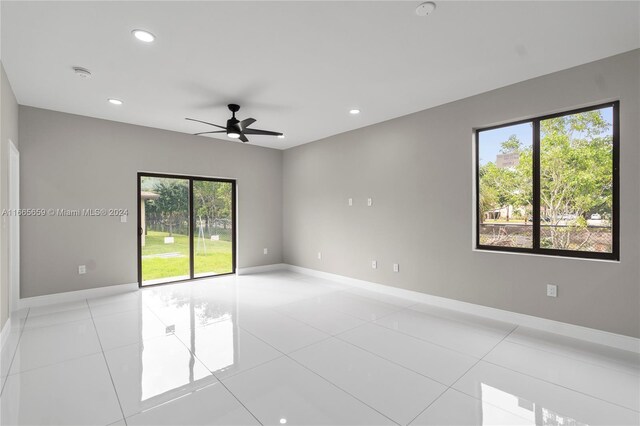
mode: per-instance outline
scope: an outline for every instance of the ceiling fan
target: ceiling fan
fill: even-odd
[[[240,139],[243,143],[249,141],[246,135],[257,135],[278,136],[282,136],[284,133],[249,128],[249,126],[256,121],[254,118],[248,118],[241,121],[236,118],[235,114],[240,108],[240,106],[236,104],[229,104],[228,107],[232,113],[232,117],[227,120],[226,126],[219,125],[191,118],[185,118],[188,120],[207,124],[224,130],[195,133],[194,135],[212,134],[221,133],[226,133],[229,138]]]

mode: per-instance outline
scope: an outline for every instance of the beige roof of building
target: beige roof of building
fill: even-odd
[[[159,198],[160,196],[161,195],[148,191],[141,191],[140,194],[141,199],[144,200],[154,200]]]

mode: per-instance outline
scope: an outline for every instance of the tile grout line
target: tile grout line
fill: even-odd
[[[113,377],[112,376],[101,341],[93,315],[88,299],[85,299],[85,301],[89,310],[90,315],[93,326],[97,336],[104,362],[108,372],[112,385],[122,416],[125,426],[128,424],[123,410],[119,395],[118,394]]]
[[[365,320],[350,313],[329,307],[323,309],[332,312],[336,312],[347,316],[356,319],[367,322],[375,321],[382,318],[399,312],[408,308],[380,301],[375,299],[349,292],[343,289],[341,290],[335,290],[324,295],[325,296],[329,294],[340,293],[345,293],[350,296],[362,299],[367,299],[363,302],[378,304],[385,304],[398,309],[393,309],[389,312],[380,316],[374,320]],[[317,295],[313,296],[307,297],[295,301],[284,304],[283,307],[297,303],[309,301],[322,295]],[[271,309],[284,315],[284,313],[275,308],[271,308]],[[414,306],[419,303],[414,303],[409,306]],[[297,318],[293,318],[299,321]]]
[[[348,286],[345,292],[371,300],[378,302],[396,306],[404,309],[424,303],[421,302],[416,302],[407,298],[400,297],[391,295],[384,293],[372,290],[364,289],[364,288],[346,284]],[[402,304],[392,303],[362,294],[365,292],[372,293],[378,295],[389,297],[405,301],[407,301],[408,305]],[[348,291],[351,289],[358,289],[362,292],[358,292]]]
[[[405,311],[415,312],[421,314],[430,315],[410,308],[419,304],[418,302],[404,307],[395,305],[396,309],[370,320],[366,320],[335,309],[327,308],[327,310],[341,313],[365,322],[355,327],[333,334],[324,331],[304,321],[289,315],[275,308],[271,308],[272,311],[309,326],[324,333],[329,335],[329,337],[312,343],[296,349],[290,353],[301,350],[328,340],[332,337],[344,342],[400,367],[447,387],[423,410],[408,423],[412,422],[427,409],[449,389],[463,376],[467,374],[469,370],[479,363],[484,357],[503,341],[518,327],[517,325],[489,350],[482,358],[478,358],[430,341],[413,336],[384,326],[376,323],[380,319]],[[338,336],[363,326],[367,324],[373,324],[409,337],[453,351],[458,353],[478,360],[468,369],[450,386],[394,362],[344,340]],[[396,422],[361,400],[324,377],[307,367],[285,353],[276,348],[268,342],[259,337],[245,328],[241,327],[244,330],[309,371],[336,387],[395,423]],[[347,292],[349,295],[368,299],[364,296]],[[469,326],[462,321],[452,320],[458,324]],[[300,301],[310,300],[318,296],[310,296],[312,297],[301,299]],[[250,369],[237,373],[240,374],[250,370],[259,366],[255,366]],[[377,300],[371,299],[372,302],[386,303]],[[273,360],[260,364],[261,365],[265,364]],[[343,289],[337,292],[345,292]]]
[[[257,339],[261,341],[277,351],[284,355],[288,354],[277,348],[265,340],[256,335],[256,333],[251,331],[247,329],[242,326],[239,326],[242,330],[250,334]],[[334,336],[327,333],[321,332],[327,336],[325,336],[321,339],[305,345],[295,349],[292,352],[300,350],[324,341],[328,340]]]
[[[295,317],[293,315],[278,311],[274,311],[288,318],[304,324],[317,330],[334,337],[339,334],[349,331],[366,324],[367,324],[372,322],[376,320],[364,320],[335,310],[336,313],[340,313],[346,315],[351,318],[362,321],[364,322],[346,330],[340,331],[337,333],[331,333],[321,329],[313,325],[308,322]],[[334,310],[329,309],[325,309],[330,313]]]
[[[269,310],[273,313],[284,316],[286,318],[295,322],[300,323],[309,327],[324,334],[331,335],[325,331],[314,326],[302,320],[296,318],[284,313],[278,311],[273,308]],[[246,330],[243,326],[238,326],[240,327]]]
[[[245,410],[259,423],[257,424],[263,425],[263,424],[252,412],[226,385],[222,380],[218,379],[221,386],[223,386],[238,402],[241,406],[245,408]],[[216,378],[218,377],[214,375]]]
[[[14,361],[16,356],[19,349],[20,342],[28,319],[32,308],[28,308],[27,313],[25,317],[24,324],[20,328],[18,339],[13,355],[10,362],[9,367],[7,370],[7,374],[2,381],[2,385],[0,389],[0,395],[2,395],[7,381],[10,375],[10,372],[13,366]]]
[[[501,323],[503,324],[520,326],[517,324],[505,321],[488,318],[460,311],[456,311],[452,309],[444,308],[426,303],[416,303],[407,308],[415,313],[434,318],[448,321],[467,327],[473,327],[481,329],[484,331],[487,330],[495,329],[495,327],[474,324],[464,319],[440,315],[436,312],[431,312],[414,309],[415,306],[420,305],[451,312],[455,314],[477,317],[487,322]]]
[[[384,293],[380,293],[376,291],[368,290],[356,286],[352,286],[347,284],[345,289],[335,290],[336,293],[345,293],[356,298],[367,299],[364,301],[378,304],[382,304],[392,306],[398,309],[393,309],[392,311],[382,315],[373,320],[365,320],[349,313],[340,311],[332,308],[325,308],[328,310],[335,311],[366,322],[374,322],[386,317],[405,311],[409,311],[427,316],[439,318],[454,322],[457,324],[469,327],[471,325],[460,319],[443,317],[435,314],[414,309],[417,305],[432,306],[435,308],[455,312],[457,311],[445,308],[441,308],[437,306],[426,303],[420,302],[411,303],[405,306],[394,304],[361,294],[355,292],[351,292],[347,289],[358,289],[380,295],[387,295]],[[319,296],[309,296],[311,297],[301,299],[298,301],[288,303],[284,306],[302,301],[307,301]],[[490,321],[509,324],[504,321],[490,319]],[[402,300],[409,300],[396,296],[389,296],[398,298]],[[465,314],[467,315],[474,316],[473,314]]]
[[[363,321],[363,323],[349,329],[334,334],[326,332],[306,322],[282,312],[274,307],[267,307],[266,309],[279,314],[306,325],[323,333],[328,335],[328,337],[301,347],[289,352],[291,354],[309,347],[326,341],[333,337],[382,359],[397,365],[408,370],[440,383],[436,380],[395,362],[381,356],[346,340],[340,336],[354,330],[367,324],[373,324],[391,332],[395,332],[413,339],[444,348],[445,349],[477,359],[457,380],[448,386],[442,383],[446,388],[431,403],[409,422],[410,424],[416,421],[416,419],[426,411],[450,389],[468,396],[476,400],[480,400],[476,397],[468,394],[453,387],[469,373],[474,368],[482,361],[506,370],[532,378],[569,391],[578,393],[633,412],[637,411],[585,393],[542,379],[539,377],[518,371],[487,360],[486,359],[499,345],[505,342],[517,344],[527,348],[537,348],[509,340],[510,336],[521,326],[517,325],[510,331],[486,353],[479,358],[467,354],[419,337],[375,323],[379,319],[406,311],[414,312],[423,315],[452,321],[466,326],[470,325],[462,321],[443,317],[430,313],[420,311],[412,308],[422,304],[416,303],[411,305],[403,307],[395,305],[398,309],[392,311],[373,320],[365,320],[335,309],[326,308],[328,312],[336,312]],[[222,381],[227,380],[285,356],[322,379],[351,396],[365,405],[387,418],[387,416],[362,401],[361,400],[290,356],[289,354],[281,351],[272,345],[243,327],[238,327],[269,346],[282,355],[226,377],[222,380],[211,370],[207,369],[260,424],[260,422],[256,417]],[[30,314],[30,308],[26,315],[25,320],[21,327],[17,345],[10,363],[9,372],[17,355],[18,346],[25,330],[28,330],[26,326]],[[377,303],[386,303],[355,293],[351,293],[346,290],[335,290],[336,293],[341,292]],[[104,353],[91,308],[89,307],[90,314],[100,345],[103,356],[106,363],[106,357]],[[107,362],[107,367],[123,415],[123,419],[126,425],[126,420],[112,376]],[[162,323],[164,323],[153,309],[149,306],[143,303],[143,306],[147,309]],[[571,356],[562,355],[552,351],[539,350],[573,360]],[[0,394],[5,386],[9,375],[7,374],[0,390]],[[311,296],[300,300],[310,300],[319,296]],[[190,350],[185,342],[178,338],[179,341]],[[194,353],[193,355],[206,367],[206,366]],[[89,300],[85,298],[85,302],[89,305]],[[603,368],[607,368],[596,364],[592,364]],[[588,364],[592,365],[590,362],[582,361]],[[280,306],[287,306],[288,303]],[[300,301],[289,302],[295,303]]]
[[[410,425],[421,415],[426,411],[448,391],[452,388],[457,391],[458,390],[452,387],[457,383],[465,376],[477,365],[491,352],[510,335],[520,326],[515,325],[513,329],[508,333],[487,352],[483,357],[479,359],[470,367],[455,381],[450,385],[435,399],[407,424]],[[474,397],[476,400],[478,399]]]
[[[485,357],[491,353],[494,349],[504,341],[506,340],[508,336],[512,334],[518,327],[519,329],[519,325],[517,325],[498,342],[488,351],[462,375],[449,387],[452,387],[473,368],[482,361],[483,361]]]
[[[316,330],[333,337],[340,334],[361,326],[365,324],[374,322],[384,317],[400,312],[406,308],[394,306],[400,308],[379,316],[374,319],[366,319],[366,320],[343,311],[331,308],[320,308],[323,310],[338,313],[363,322],[363,323],[351,328],[347,330],[344,330],[334,334],[330,333],[292,315],[281,311],[281,308],[297,303],[311,300],[320,296],[316,295],[301,299],[296,301],[290,302],[278,307],[268,307],[264,309],[272,313],[275,313],[286,317],[297,322],[304,324]],[[328,294],[337,293],[344,293],[344,290],[338,290]],[[385,303],[374,300],[370,300],[371,302],[378,303]],[[351,296],[355,296],[365,298],[364,296],[350,294]],[[240,327],[247,331],[244,327]]]
[[[346,390],[340,387],[328,379],[304,365],[290,356],[288,353],[283,352],[272,345],[268,342],[262,339],[254,334],[250,332],[248,333],[252,335],[277,351],[281,352],[285,357],[297,364],[306,370],[317,376],[332,386],[350,396],[364,405],[368,407],[397,425],[401,424],[382,413],[375,408],[363,401]],[[325,341],[329,339],[334,336],[330,336],[330,337],[303,347],[297,349],[291,352],[292,353]],[[264,363],[263,365],[276,360],[269,361]],[[279,357],[275,359],[282,359],[284,357]]]
[[[407,423],[407,426],[411,425],[413,422],[425,412],[437,401],[448,391],[449,391],[450,387],[447,387],[432,401],[422,410],[412,419]]]
[[[74,361],[82,358],[87,357],[101,353],[101,351],[97,351],[90,353],[76,356],[66,359],[43,365],[30,368],[8,375],[7,377],[25,373],[31,372],[42,369],[66,363],[70,361]]]
[[[222,381],[214,372],[210,370],[204,362],[194,353],[190,349],[185,342],[182,341],[177,335],[173,334],[176,338],[187,350],[190,353],[203,365],[218,382],[219,384],[223,386],[252,417],[261,425],[263,424],[248,408]],[[211,384],[204,387],[212,386],[216,384],[214,383]],[[269,360],[264,363],[260,364],[261,365],[271,361],[273,361]],[[171,402],[170,400],[165,403]],[[260,365],[252,367],[254,368]]]
[[[611,370],[636,377],[640,379],[640,370],[637,374],[623,370],[622,364],[616,362],[615,364],[621,368],[607,366],[597,363],[592,362],[576,357],[554,351],[553,350],[540,348],[533,345],[528,344],[517,341],[507,339],[507,342],[516,345],[521,346],[525,348],[532,349],[549,354],[574,361],[580,362],[586,364],[608,370]]]
[[[398,313],[418,304],[416,303],[405,307],[401,307],[397,305],[393,305],[394,307],[399,308],[378,316],[374,319],[364,319],[336,309],[328,308],[320,308],[329,312],[329,313],[334,312],[342,314],[357,320],[362,321],[362,323],[348,329],[340,331],[336,333],[330,333],[315,326],[290,314],[283,312],[276,308],[270,308],[270,310],[286,317],[302,323],[331,336],[336,337],[341,334],[351,331],[367,324],[376,324],[376,321],[391,315]],[[283,305],[284,306],[296,303],[310,300],[318,296],[311,296],[310,298],[306,298]],[[362,298],[366,298],[366,296],[359,295],[350,293],[344,290],[336,291],[337,292],[344,292],[348,293],[352,296],[356,296]],[[371,302],[378,303],[385,303],[389,305],[392,305],[388,303],[379,301],[374,299],[370,299]],[[304,348],[302,347],[296,350]]]
[[[448,386],[447,384],[440,381],[432,377],[420,372],[416,371],[397,362],[375,353],[365,348],[361,347],[356,344],[335,336],[333,336],[337,339],[342,342],[350,345],[354,347],[370,354],[376,357],[391,363],[406,370],[419,375],[440,384],[444,386]]]
[[[521,326],[516,324],[512,330],[508,333],[487,352],[480,358],[475,357],[459,351],[439,344],[435,342],[406,333],[399,330],[395,330],[375,322],[377,320],[371,320],[359,325],[349,330],[334,334],[333,336],[345,342],[350,343],[339,337],[340,335],[348,332],[370,323],[382,327],[386,329],[409,337],[415,339],[447,349],[463,355],[469,356],[478,360],[450,386],[445,391],[451,388],[475,399],[478,399],[472,395],[467,394],[452,387],[473,368],[481,361],[483,361],[501,368],[504,368],[510,371],[530,377],[573,392],[579,393],[584,395],[621,408],[634,412],[640,412],[630,408],[602,399],[598,397],[581,392],[556,383],[550,382],[535,376],[520,372],[486,360],[485,359],[499,344],[506,340],[511,343],[518,343],[507,339],[508,337]],[[424,312],[412,308],[422,303],[416,303],[384,315],[386,317],[406,310],[423,315],[450,320],[458,324],[465,326],[470,326],[466,322],[458,319],[441,317],[432,313]],[[372,299],[355,293],[352,293],[346,290],[337,290],[340,292],[347,293],[368,299]],[[571,359],[574,359],[571,357],[565,356],[552,351],[544,351],[549,353]],[[592,364],[601,368],[607,368],[600,365]],[[374,353],[371,354],[378,356],[383,359],[387,359]],[[433,401],[430,405],[440,398],[441,395]],[[494,320],[497,322],[504,322],[502,321]],[[633,375],[630,372],[626,374]],[[313,345],[313,344],[305,346],[306,347]],[[296,349],[297,351],[304,348]],[[354,317],[355,318],[361,319],[362,318]],[[528,345],[521,345],[526,347]],[[428,408],[427,406],[423,412]],[[377,300],[373,299],[371,300],[375,301]],[[353,317],[352,315],[346,314],[348,315]],[[415,418],[411,421],[415,421]],[[343,313],[345,312],[337,311]],[[359,348],[365,350],[367,349]],[[392,362],[394,361],[386,360]]]
[[[213,375],[221,382],[237,375],[254,369],[265,364],[280,358],[284,356],[283,352],[277,351],[280,355],[266,361],[261,362],[253,366],[240,371],[238,371],[223,378],[221,378],[217,375],[216,375],[214,371],[210,370],[204,362],[195,354],[194,355],[205,367]],[[175,337],[190,351],[186,343],[176,335]],[[245,330],[242,330],[249,334],[253,337],[257,339],[254,335],[250,333]]]
[[[517,329],[521,327],[520,325],[516,325],[507,335],[490,350],[475,364],[471,368],[475,367],[480,361],[508,370],[512,372],[526,376],[564,389],[573,392],[584,395],[609,404],[635,412],[640,412],[640,410],[636,410],[602,398],[556,383],[519,371],[513,369],[496,363],[485,359],[498,345],[505,341],[509,343],[514,343],[507,338]],[[453,387],[462,377],[468,373],[470,369],[450,386]],[[461,392],[476,399],[475,396],[467,394],[467,393],[460,391]],[[528,346],[522,345],[528,348]]]
[[[476,359],[483,359],[476,356],[468,354],[457,349],[452,348],[436,342],[404,332],[400,330],[394,329],[378,323],[374,321],[373,324],[384,328],[387,330],[422,341],[457,353],[461,355],[469,356]]]
[[[620,408],[631,411],[635,413],[640,413],[640,410],[636,410],[602,398],[585,392],[570,388],[566,386],[546,380],[542,378],[538,377],[519,371],[513,369],[487,360],[480,360],[486,363],[501,368],[508,370],[514,373],[520,374],[527,377],[532,378],[551,385],[559,387],[563,389],[583,395]],[[459,391],[461,392],[466,394],[465,392]]]
[[[286,353],[285,356],[294,362],[310,372],[333,386],[338,389],[357,400],[366,406],[377,412],[379,414],[391,421],[396,425],[400,425],[400,423],[392,419],[388,416],[372,406],[365,402],[348,391],[339,386],[317,372],[306,366],[297,360],[293,358]]]

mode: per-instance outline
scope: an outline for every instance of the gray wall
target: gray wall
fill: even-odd
[[[4,209],[8,207],[8,163],[9,143],[10,139],[18,148],[18,105],[2,64],[0,62],[0,183],[0,210]],[[9,314],[9,307],[8,292],[9,288],[8,269],[8,217],[4,216],[0,218],[0,329],[4,326]]]
[[[282,151],[201,137],[21,106],[20,110],[21,164],[21,204],[23,208],[129,208],[129,221],[121,224],[118,217],[57,217],[23,218],[21,224],[21,297],[27,297],[137,282],[137,172],[142,171],[233,178],[238,180],[238,268],[282,262]],[[77,269],[80,264],[87,265],[87,275],[79,275]],[[262,254],[265,247],[269,249],[269,255]]]
[[[284,156],[284,259],[286,263],[440,296],[632,336],[640,338],[640,216],[639,131],[640,111],[640,50],[535,79],[410,115],[287,150]],[[610,262],[473,251],[473,129],[616,99],[621,100],[621,262]],[[545,295],[547,282],[559,285],[559,298],[553,299]],[[392,273],[394,262],[400,263],[400,273]],[[366,197],[373,197],[373,207],[366,207]],[[378,270],[371,269],[372,259],[378,260]],[[346,205],[349,197],[355,199],[353,208]],[[317,251],[322,251],[322,260],[317,259]]]

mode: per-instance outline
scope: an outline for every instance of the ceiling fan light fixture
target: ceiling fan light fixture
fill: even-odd
[[[283,139],[285,138],[285,135],[283,134],[281,134],[277,136],[278,138]]]
[[[229,104],[228,107],[232,113],[232,117],[227,120],[226,126],[216,124],[200,120],[190,118],[186,118],[186,120],[203,123],[222,130],[195,133],[195,135],[216,134],[221,134],[225,133],[229,138],[238,139],[244,143],[250,142],[246,135],[280,136],[285,136],[281,133],[272,131],[257,129],[250,127],[250,126],[257,121],[253,118],[250,118],[239,120],[235,117],[235,113],[240,109],[240,106],[236,104]]]

